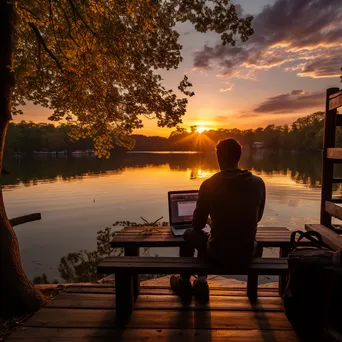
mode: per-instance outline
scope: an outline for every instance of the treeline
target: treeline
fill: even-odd
[[[229,137],[235,138],[245,147],[252,147],[254,142],[262,142],[266,149],[277,150],[301,150],[312,151],[321,149],[324,124],[324,112],[317,112],[298,119],[290,125],[269,125],[264,128],[251,129],[247,130],[231,129],[224,129],[210,130],[198,135],[196,131],[196,126],[192,126],[190,132],[180,128],[171,133],[168,138],[156,136],[133,135],[135,142],[134,150],[141,151],[161,150],[202,151],[212,151],[217,142],[221,139]],[[6,147],[6,152],[15,152],[30,153],[35,150],[42,151],[52,151],[65,150],[69,151],[78,150],[93,149],[93,144],[91,139],[83,139],[76,141],[72,141],[69,137],[70,126],[63,124],[56,126],[51,124],[27,122],[23,121],[17,124],[13,123],[10,124],[7,136]],[[337,134],[337,145],[342,143],[342,139],[341,134]],[[116,152],[123,149],[116,148]]]
[[[30,153],[34,151],[56,151],[61,150],[92,149],[94,145],[90,139],[82,139],[77,141],[73,141],[70,139],[68,134],[71,128],[69,125],[63,124],[56,126],[52,124],[42,123],[37,123],[21,121],[20,123],[10,123],[7,134],[5,148],[7,152],[15,152]]]
[[[322,149],[322,143],[323,137],[325,112],[317,112],[298,119],[290,125],[275,125],[271,124],[264,128],[251,129],[247,130],[231,129],[220,129],[207,131],[201,134],[196,134],[196,126],[192,126],[192,133],[181,129],[172,133],[168,139],[173,147],[177,146],[179,150],[187,149],[191,150],[192,145],[196,147],[195,150],[205,151],[213,149],[215,144],[221,139],[229,137],[237,139],[244,147],[252,147],[254,142],[262,142],[265,149],[273,150],[298,151],[316,151]],[[342,146],[342,128],[337,128],[336,142],[337,146]]]

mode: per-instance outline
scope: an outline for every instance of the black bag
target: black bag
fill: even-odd
[[[332,251],[325,245],[320,234],[314,231],[307,232],[298,231],[291,233],[291,249],[288,258],[289,273],[287,281],[287,285],[284,294],[284,304],[285,314],[298,334],[304,337],[317,337],[324,329],[328,323],[328,312],[332,294],[332,283],[331,278],[334,268],[340,264],[340,253]],[[305,238],[309,241],[305,247],[301,247],[299,243]],[[300,237],[296,240],[297,234]]]
[[[330,276],[332,286],[331,287],[331,292],[330,301],[328,309],[328,327],[333,329],[337,332],[342,336],[342,268],[341,267],[337,268],[333,268],[331,271]]]

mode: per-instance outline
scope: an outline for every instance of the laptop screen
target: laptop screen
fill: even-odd
[[[169,201],[170,225],[186,223],[189,224],[192,222],[193,214],[194,210],[195,210],[198,197],[198,191],[192,191],[176,192],[169,192]]]

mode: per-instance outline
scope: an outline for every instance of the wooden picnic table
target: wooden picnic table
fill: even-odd
[[[130,226],[118,231],[111,242],[111,246],[115,248],[124,248],[124,256],[139,256],[139,248],[146,247],[179,247],[187,242],[180,236],[175,237],[168,226],[154,227],[153,234],[144,234],[143,232],[153,227]],[[279,253],[279,257],[286,257],[288,254],[290,246],[290,239],[291,231],[285,227],[258,227],[256,235],[256,240],[261,247],[276,247],[280,249]],[[137,295],[139,292],[139,276],[134,276],[134,290]],[[280,277],[279,282],[279,292],[282,292],[286,283],[285,277]],[[253,281],[257,282],[257,278]]]

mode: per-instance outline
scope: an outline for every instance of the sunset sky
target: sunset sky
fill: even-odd
[[[280,124],[291,123],[299,117],[324,109],[325,89],[331,87],[341,87],[340,79],[342,62],[342,0],[234,0],[242,13],[254,15],[253,27],[256,33],[245,43],[239,43],[234,47],[221,45],[217,34],[211,33],[205,34],[197,33],[191,24],[185,23],[177,26],[183,48],[182,53],[184,60],[177,70],[162,72],[166,86],[176,89],[184,74],[188,76],[196,95],[190,99],[186,115],[183,120],[185,129],[195,124],[208,128],[238,128],[242,129],[264,127],[269,124]],[[16,122],[22,120],[40,122],[47,121],[50,112],[43,108],[29,105],[24,108],[24,115],[15,117]],[[149,120],[145,122],[145,128],[135,132],[140,134],[168,136],[171,130],[158,128],[155,121]]]

